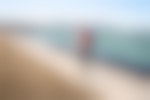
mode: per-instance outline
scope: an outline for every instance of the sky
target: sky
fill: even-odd
[[[24,19],[37,20],[64,20],[101,20],[127,22],[127,21],[131,22],[137,22],[137,21],[145,23],[149,23],[150,17],[150,0],[0,0],[0,19],[19,19],[26,20]]]

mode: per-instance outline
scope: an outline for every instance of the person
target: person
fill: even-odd
[[[80,45],[79,50],[81,58],[83,58],[85,60],[90,59],[91,55],[92,45],[93,39],[93,35],[92,31],[88,28],[83,28],[83,30],[82,28],[80,32],[79,35],[80,33],[79,42]]]

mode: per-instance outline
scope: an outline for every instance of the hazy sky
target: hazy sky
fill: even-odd
[[[104,20],[123,21],[139,21],[146,22],[150,20],[150,0],[0,0],[0,13],[1,17],[0,18],[9,18],[11,19],[16,18],[40,20],[53,19],[58,19],[75,20],[79,19],[84,20]]]

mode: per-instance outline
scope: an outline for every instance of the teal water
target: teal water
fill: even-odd
[[[128,34],[113,32],[109,30],[109,31],[107,30],[103,32],[98,30],[96,30],[94,34],[93,32],[93,42],[91,48],[91,56],[97,59],[103,59],[107,61],[113,61],[117,63],[126,64],[130,66],[130,67],[132,66],[137,69],[143,69],[147,70],[148,68],[150,71],[150,33],[146,34],[133,34],[135,33]],[[55,28],[57,29],[52,29],[47,31],[45,30],[40,33],[43,33],[39,35],[39,38],[48,43],[53,43],[62,49],[68,50],[72,51],[70,50],[78,49],[75,42],[77,39],[76,35],[74,34],[72,34],[72,30],[70,28],[70,30],[62,28]]]

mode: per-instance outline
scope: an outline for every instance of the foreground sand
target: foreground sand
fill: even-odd
[[[37,41],[31,41],[33,40],[21,37],[12,37],[5,37],[1,38],[1,48],[0,52],[1,56],[1,65],[0,69],[1,73],[0,80],[1,96],[0,100],[149,100],[148,95],[150,92],[148,88],[149,84],[144,82],[140,77],[135,74],[131,73],[131,72],[120,69],[115,69],[112,65],[101,63],[93,62],[89,62],[89,66],[93,66],[88,70],[84,70],[80,60],[78,58],[55,49],[53,47],[47,46]]]

